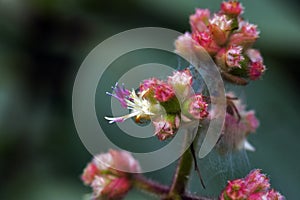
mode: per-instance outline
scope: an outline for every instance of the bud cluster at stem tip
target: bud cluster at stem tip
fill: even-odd
[[[222,200],[284,200],[285,198],[278,192],[273,189],[270,188],[270,185],[268,177],[264,174],[263,175],[259,169],[255,169],[250,172],[245,178],[232,180],[233,181],[228,181],[228,183],[226,187],[221,194],[219,199]]]
[[[101,200],[105,199],[114,200],[122,199],[132,187],[132,173],[138,173],[141,171],[139,163],[127,152],[123,151],[110,150],[109,152],[97,155],[93,158],[92,162],[88,163],[81,177],[82,181],[87,185],[93,188],[92,200]]]
[[[240,2],[229,0],[231,1],[221,3],[220,11],[211,16],[209,9],[196,9],[196,13],[190,16],[191,33],[186,33],[178,38],[175,42],[176,50],[177,52],[187,58],[191,58],[195,55],[203,53],[199,49],[199,45],[208,52],[216,63],[224,79],[233,83],[242,85],[247,84],[248,80],[255,80],[259,79],[266,69],[259,51],[251,48],[260,35],[256,25],[250,23],[244,20],[240,15],[245,11]]]

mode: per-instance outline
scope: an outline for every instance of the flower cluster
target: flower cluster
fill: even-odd
[[[260,35],[256,25],[245,22],[241,16],[244,10],[240,2],[229,0],[231,1],[221,3],[221,8],[219,12],[211,16],[209,9],[196,9],[196,13],[190,16],[191,33],[186,33],[175,41],[176,51],[180,54],[188,58],[195,54],[199,53],[199,46],[205,49],[211,56],[217,64],[224,79],[233,83],[243,85],[248,83],[248,80],[255,80],[259,79],[266,69],[259,51],[251,48]]]
[[[227,95],[227,110],[225,118],[225,124],[222,133],[221,137],[216,147],[220,152],[225,153],[230,150],[238,150],[245,149],[250,151],[254,151],[255,149],[247,140],[247,136],[251,133],[255,132],[259,125],[259,122],[255,115],[255,113],[253,110],[247,111],[246,106],[242,104],[241,100],[237,99],[231,91]]]
[[[226,187],[223,191],[220,196],[220,200],[274,200],[284,200],[285,198],[278,192],[273,189],[270,188],[270,184],[268,179],[265,174],[262,174],[260,170],[256,168],[256,170],[251,171],[245,178],[228,181],[228,183]]]
[[[136,173],[140,172],[140,168],[139,164],[128,152],[122,151],[110,150],[108,153],[100,154],[94,157],[94,158],[86,167],[81,177],[82,181],[87,185],[93,187],[93,194],[92,199],[95,200],[105,199],[114,200],[122,199],[125,194],[131,189],[132,185],[131,177],[131,173]]]
[[[122,122],[130,118],[134,118],[136,123],[143,123],[151,120],[155,130],[155,134],[160,140],[164,140],[175,135],[181,123],[186,123],[195,120],[204,120],[208,115],[208,105],[202,94],[194,94],[191,86],[193,81],[193,78],[189,70],[184,70],[182,71],[175,71],[172,76],[168,77],[167,81],[160,80],[156,78],[147,79],[142,82],[137,92],[133,89],[131,92],[123,87],[118,86],[118,84],[113,88],[114,92],[113,94],[108,93],[117,99],[123,107],[127,107],[131,112],[125,116],[117,117],[104,117],[111,122],[109,123],[118,122]]]

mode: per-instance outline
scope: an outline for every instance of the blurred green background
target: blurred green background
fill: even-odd
[[[149,26],[170,28],[182,32],[189,30],[188,18],[194,11],[195,7],[209,8],[215,11],[219,8],[220,0],[144,0],[112,1],[68,0],[63,1],[53,0],[0,0],[0,199],[7,200],[23,199],[34,200],[80,200],[90,189],[82,185],[79,176],[91,156],[80,141],[73,124],[71,104],[72,88],[76,73],[85,56],[99,43],[112,35],[128,29]],[[300,177],[300,159],[299,104],[300,48],[299,1],[250,0],[252,1],[242,1],[246,10],[244,17],[259,26],[261,37],[254,46],[262,51],[268,69],[262,81],[257,81],[248,85],[245,90],[248,107],[256,109],[261,125],[257,133],[250,138],[257,151],[248,155],[252,167],[260,168],[271,177],[272,186],[281,192],[289,199],[299,199]],[[153,179],[160,179],[166,184],[172,172],[172,167],[149,174]],[[126,199],[152,199],[141,193],[134,192]]]

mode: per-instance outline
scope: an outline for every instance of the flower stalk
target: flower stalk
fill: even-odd
[[[155,195],[160,197],[164,200],[171,199],[173,200],[174,198],[169,196],[169,193],[171,190],[169,186],[163,185],[152,180],[148,179],[143,176],[139,174],[138,174],[134,176],[133,186],[136,188]],[[182,196],[178,197],[183,200],[212,200],[211,198],[195,196],[190,194],[187,192],[184,193],[180,195]]]

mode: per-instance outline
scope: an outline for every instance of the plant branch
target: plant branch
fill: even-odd
[[[141,175],[135,175],[134,178],[134,187],[156,195],[161,197],[161,198],[165,200],[170,199],[168,196],[170,189],[170,187],[163,185],[154,181],[148,179]],[[204,197],[200,197],[192,195],[188,193],[182,193],[179,198],[183,200],[213,200],[210,198]]]
[[[137,175],[135,176],[134,177],[134,181],[133,185],[137,188],[141,189],[148,192],[155,194],[159,196],[163,196],[169,193],[169,187],[158,183],[154,181],[148,179],[141,175]]]

